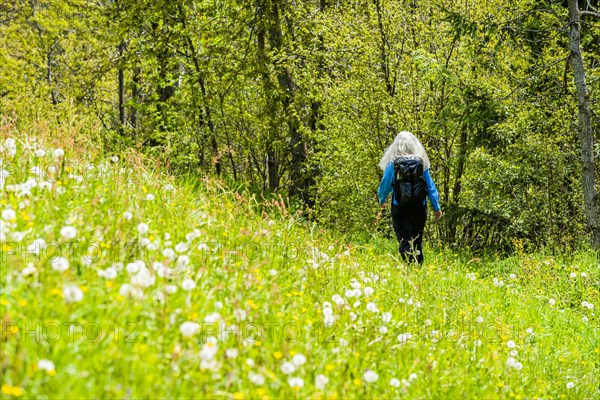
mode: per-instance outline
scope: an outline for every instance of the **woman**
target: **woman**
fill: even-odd
[[[384,172],[378,191],[380,205],[385,208],[387,196],[392,191],[392,204],[391,211],[393,226],[399,245],[399,252],[404,260],[411,260],[412,255],[419,264],[423,264],[422,238],[427,215],[426,204],[426,199],[416,205],[398,205],[393,188],[395,172],[394,162],[398,157],[409,156],[419,157],[422,163],[423,176],[428,197],[433,208],[436,221],[442,216],[437,189],[430,175],[430,162],[425,149],[418,139],[411,132],[403,131],[397,135],[392,144],[388,147],[380,161],[379,166]]]

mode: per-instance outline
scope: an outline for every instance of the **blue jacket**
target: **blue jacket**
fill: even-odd
[[[391,190],[392,194],[393,204],[398,204],[394,198],[393,191],[394,167],[393,162],[390,162],[386,168],[381,182],[379,188],[378,193],[380,204],[384,204]],[[423,175],[427,188],[427,196],[429,199],[434,210],[437,211],[441,209],[440,207],[439,196],[436,186],[431,177],[429,170],[425,170]],[[424,206],[426,202],[424,199]]]

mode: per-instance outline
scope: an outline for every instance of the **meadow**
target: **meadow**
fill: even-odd
[[[600,265],[596,254],[584,251],[566,255],[518,252],[510,257],[475,258],[427,245],[426,263],[421,267],[400,262],[393,239],[374,236],[370,243],[352,243],[333,232],[322,230],[289,211],[283,201],[266,201],[238,193],[213,180],[176,180],[129,153],[107,156],[88,148],[61,148],[50,139],[4,129],[0,157],[2,267],[0,273],[2,398],[306,398],[317,399],[384,398],[506,398],[600,398]]]

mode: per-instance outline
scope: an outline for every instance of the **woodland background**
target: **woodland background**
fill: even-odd
[[[575,248],[589,241],[598,246],[598,197],[593,178],[597,177],[599,101],[600,85],[600,22],[597,0],[569,1],[582,11],[578,18],[568,11],[568,1],[515,1],[257,0],[184,1],[180,0],[70,0],[38,1],[3,0],[0,6],[0,111],[3,121],[22,129],[75,130],[95,139],[109,155],[132,149],[149,157],[158,167],[176,175],[213,176],[238,189],[284,197],[291,207],[323,225],[359,237],[391,228],[377,219],[377,187],[382,174],[377,165],[383,151],[399,130],[410,130],[424,142],[432,161],[432,175],[440,192],[445,218],[429,228],[430,239],[464,248],[511,251],[525,247]],[[574,69],[574,43],[581,51],[583,70]],[[575,84],[583,71],[588,92]],[[583,112],[588,112],[587,131],[582,133]],[[581,42],[574,42],[574,28]]]

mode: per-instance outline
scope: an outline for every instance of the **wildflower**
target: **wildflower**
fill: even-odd
[[[408,380],[411,382],[417,379],[417,377],[418,377],[416,373],[411,373],[409,376]]]
[[[262,385],[265,383],[265,379],[264,376],[261,375],[256,373],[250,372],[249,375],[249,380],[254,384],[258,386]]]
[[[369,311],[377,313],[379,310],[376,304],[372,302],[368,302],[366,307]]]
[[[586,278],[587,277],[587,273],[585,272],[581,272],[580,275],[582,278]]]
[[[27,248],[28,252],[32,254],[39,255],[41,250],[41,249],[46,247],[46,243],[44,239],[40,238],[34,240],[32,244],[30,244]]]
[[[235,319],[239,321],[243,321],[246,320],[247,316],[247,312],[243,309],[238,309],[234,310],[234,315]]]
[[[213,360],[218,350],[218,343],[216,338],[214,337],[208,337],[199,354],[200,358],[205,361],[209,361]]]
[[[404,333],[399,335],[398,335],[397,339],[400,343],[404,343],[411,339],[412,338],[412,334],[410,333]]]
[[[180,253],[183,253],[188,251],[189,250],[189,246],[187,243],[181,242],[175,246],[175,250]]]
[[[516,279],[516,275],[513,273],[512,272],[509,276],[510,279]]]
[[[250,367],[254,367],[255,365],[255,363],[253,359],[251,358],[249,358],[246,360],[246,364]]]
[[[135,274],[139,272],[142,269],[146,268],[145,264],[143,261],[137,260],[134,262],[130,263],[126,265],[126,269],[129,274]]]
[[[178,267],[183,268],[190,264],[190,260],[189,256],[185,255],[182,255],[178,257],[176,263]]]
[[[484,322],[484,318],[482,316],[478,316],[476,319],[477,324],[478,323],[482,323]]]
[[[52,269],[58,272],[63,272],[69,268],[69,262],[66,258],[62,257],[56,257],[51,260]]]
[[[366,297],[370,296],[374,293],[374,289],[372,287],[368,286],[364,288],[364,294]]]
[[[523,367],[522,363],[518,362],[515,362],[515,364],[513,366],[514,369],[518,371],[520,371]]]
[[[130,221],[133,217],[133,214],[131,212],[127,211],[125,211],[122,216],[126,221]]]
[[[138,223],[137,229],[139,234],[142,235],[146,234],[149,230],[149,226],[145,223],[140,223],[139,225]]]
[[[278,275],[277,274],[277,270],[273,269],[270,269],[269,271],[269,275],[272,276]]]
[[[295,365],[291,363],[286,361],[281,366],[281,370],[283,373],[288,375],[293,373],[296,369]]]
[[[511,349],[514,349],[516,346],[515,342],[511,340],[510,340],[506,342],[506,346]]]
[[[36,151],[35,149],[34,155],[37,157],[44,157],[46,153],[45,150],[41,149],[37,149]]]
[[[396,388],[400,386],[400,381],[396,378],[392,378],[389,383],[390,385],[391,386]]]
[[[190,337],[196,334],[200,328],[200,324],[191,321],[187,321],[183,323],[182,323],[180,327],[181,334],[185,337]]]
[[[384,334],[386,334],[388,332],[388,328],[386,326],[383,326],[379,327],[379,333]]]
[[[68,240],[74,239],[76,237],[77,233],[77,229],[71,226],[66,226],[60,229],[60,235],[64,238]]]
[[[373,383],[377,381],[378,379],[378,375],[375,371],[369,370],[367,370],[363,375],[363,380],[368,383]]]
[[[28,263],[26,267],[21,271],[21,274],[24,276],[29,276],[34,274],[38,271],[37,270],[33,264],[34,263]]]
[[[1,218],[6,221],[8,221],[15,220],[17,215],[16,216],[16,212],[14,210],[7,208],[9,209],[4,209],[1,214]]]
[[[531,334],[533,333],[533,329],[531,328],[527,328],[526,331],[527,334]]]
[[[65,284],[63,290],[63,294],[66,301],[70,303],[74,302],[78,302],[82,300],[83,298],[83,292],[78,286],[71,284]]]
[[[190,291],[197,287],[195,281],[189,278],[185,278],[181,285],[182,289],[187,290],[185,291]]]
[[[323,390],[329,381],[329,380],[326,376],[322,374],[318,374],[315,378],[315,385],[319,390]]]
[[[166,285],[165,287],[165,291],[170,294],[176,293],[177,289],[177,286],[175,285]]]
[[[150,194],[147,194],[145,198],[146,198],[147,201],[152,201],[156,198],[155,197],[153,194],[149,193]]]
[[[298,367],[306,363],[306,358],[304,355],[300,354],[297,354],[293,356],[292,361],[293,364]]]
[[[549,299],[548,303],[550,304],[548,305],[553,305],[555,304],[555,300],[553,299]]]
[[[566,388],[569,389],[571,389],[575,387],[575,383],[573,382],[569,382],[566,384]]]
[[[325,315],[324,319],[324,323],[325,327],[330,327],[334,325],[335,323],[335,317],[332,315]]]
[[[55,367],[54,363],[50,360],[44,359],[40,359],[37,364],[37,368],[40,370],[44,370],[45,371],[49,374],[54,374],[55,372]]]
[[[382,315],[382,319],[384,323],[388,323],[390,322],[392,318],[392,314],[389,312],[384,312]]]
[[[53,151],[54,158],[60,158],[64,157],[64,150],[60,148],[58,148]]]
[[[337,305],[341,305],[345,304],[345,301],[340,295],[336,294],[332,296],[332,301],[336,303]]]
[[[139,272],[132,277],[131,281],[132,285],[139,287],[144,288],[152,286],[155,282],[155,278],[150,272],[147,268],[141,268]]]
[[[304,382],[302,378],[298,377],[290,377],[288,380],[289,385],[293,388],[297,389],[301,389],[304,385]]]
[[[516,357],[518,355],[518,351],[515,349],[511,349],[513,350],[510,350],[509,354],[514,357]]]
[[[576,278],[577,276],[578,275],[574,272],[572,272],[569,274],[570,278]]]
[[[210,324],[218,322],[222,317],[218,312],[216,312],[206,315],[206,316],[204,320],[205,323]]]
[[[225,351],[225,354],[227,358],[236,359],[239,354],[239,353],[238,349],[234,348],[230,348]]]
[[[115,279],[117,275],[117,269],[111,266],[112,267],[109,267],[104,270],[99,270],[98,273],[99,276],[111,280],[111,279]]]

